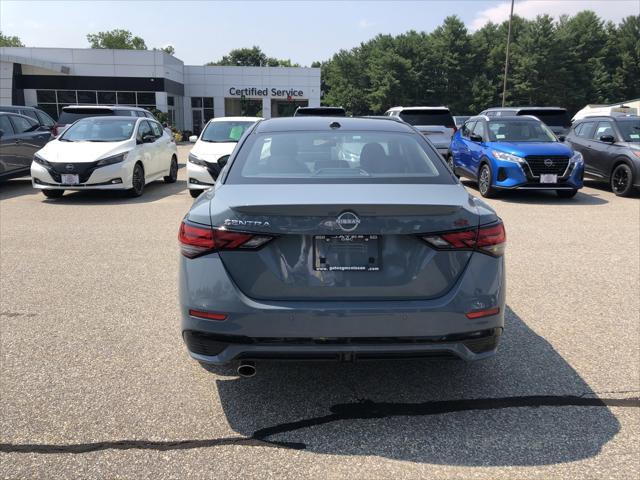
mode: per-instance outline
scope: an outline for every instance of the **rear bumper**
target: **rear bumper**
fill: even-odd
[[[218,255],[212,254],[190,260],[181,256],[179,288],[183,338],[192,357],[204,363],[224,364],[237,359],[324,359],[410,357],[452,355],[468,360],[477,360],[494,355],[498,338],[504,326],[505,296],[504,260],[481,254],[473,254],[465,270],[451,290],[441,297],[430,300],[376,301],[262,301],[246,297],[230,279]],[[226,321],[209,320],[190,315],[190,309],[227,314]],[[466,318],[466,312],[499,306],[499,314],[476,319]],[[469,341],[487,342],[487,337],[493,338],[485,348],[471,348]]]
[[[192,358],[204,363],[223,364],[235,360],[321,361],[344,361],[411,358],[454,357],[469,361],[474,361],[493,356],[496,352],[503,328],[495,328],[486,330],[442,337],[392,338],[377,337],[371,338],[290,338],[257,338],[214,335],[191,331],[184,331],[183,337]]]

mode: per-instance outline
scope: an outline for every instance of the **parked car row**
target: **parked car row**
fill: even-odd
[[[394,107],[385,112],[386,116],[398,118],[412,125],[432,142],[456,174],[477,181],[481,195],[491,197],[506,189],[521,189],[554,190],[562,197],[572,197],[583,186],[583,176],[608,182],[615,195],[627,196],[640,186],[640,117],[628,114],[615,116],[587,117],[572,124],[567,109],[556,107],[502,107],[490,108],[473,117],[453,117],[446,106],[434,107]]]

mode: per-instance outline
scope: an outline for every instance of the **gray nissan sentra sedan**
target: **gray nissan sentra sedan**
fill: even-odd
[[[262,120],[246,131],[222,171],[216,185],[198,198],[180,225],[180,297],[183,337],[191,356],[204,364],[223,364],[240,359],[240,374],[254,374],[254,360],[342,360],[444,356],[455,356],[471,361],[494,355],[504,324],[505,288],[504,251],[507,239],[502,222],[488,204],[468,194],[425,137],[405,123],[380,119],[311,117]]]

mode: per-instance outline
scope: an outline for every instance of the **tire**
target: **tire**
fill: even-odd
[[[62,197],[64,193],[65,190],[59,189],[61,190],[53,190],[43,189],[42,192],[45,197],[49,199],[57,199]]]
[[[204,190],[200,190],[190,189],[189,192],[192,198],[197,198],[203,191]]]
[[[625,197],[631,195],[633,188],[633,173],[630,167],[626,164],[623,163],[616,166],[611,175],[610,180],[610,185],[611,189],[615,195]]]
[[[132,188],[128,190],[129,197],[139,197],[143,194],[145,185],[144,169],[140,163],[136,163],[134,167],[132,178]]]
[[[559,198],[563,198],[567,199],[572,198],[577,194],[578,190],[577,189],[574,189],[570,190],[556,190],[556,193]]]
[[[456,178],[460,178],[460,176],[456,174],[455,169],[453,158],[452,154],[449,154],[446,158],[447,163],[450,169]]]
[[[481,195],[485,198],[495,198],[498,193],[496,189],[491,186],[493,176],[489,164],[485,163],[481,167],[478,176],[478,188]]]
[[[172,156],[170,168],[169,175],[164,177],[164,182],[170,184],[170,183],[174,183],[177,181],[178,171],[178,164],[176,156]]]

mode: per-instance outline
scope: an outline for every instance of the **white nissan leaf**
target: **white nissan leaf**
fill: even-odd
[[[35,154],[31,167],[32,184],[35,189],[40,189],[47,198],[60,198],[66,190],[126,190],[132,196],[141,196],[146,184],[162,178],[167,183],[173,183],[177,180],[178,165],[176,144],[157,121],[147,118],[107,116],[80,119]]]
[[[195,136],[190,137],[190,141],[196,142],[188,157],[187,171],[188,183],[188,188],[192,197],[196,197],[203,191],[214,185],[219,173],[245,131],[257,121],[262,119],[259,117],[222,117],[212,119],[206,124],[199,138]]]

